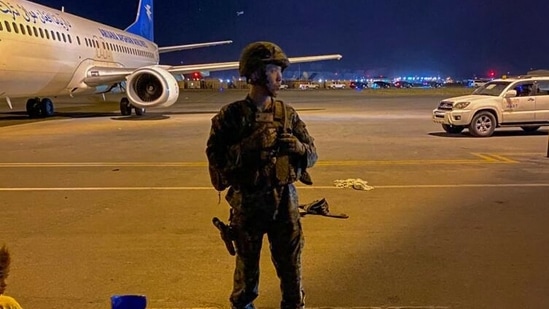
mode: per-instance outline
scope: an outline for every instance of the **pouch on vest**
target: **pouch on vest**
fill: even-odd
[[[212,184],[217,191],[222,191],[229,187],[229,184],[227,180],[220,171],[211,166],[209,166],[209,173],[211,181]]]

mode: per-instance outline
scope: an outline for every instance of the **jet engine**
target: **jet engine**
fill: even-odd
[[[159,67],[153,66],[148,67],[144,67],[137,70],[127,77],[127,94],[128,98],[133,105],[141,108],[158,107],[168,107],[175,103],[179,95],[179,86],[173,75],[167,71]]]

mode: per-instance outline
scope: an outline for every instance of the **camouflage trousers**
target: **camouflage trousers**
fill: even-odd
[[[304,307],[304,294],[301,282],[301,254],[304,242],[298,207],[297,194],[294,186],[292,184],[269,190],[262,190],[251,192],[229,192],[227,198],[232,207],[230,220],[237,252],[233,288],[230,300],[233,309],[254,309],[253,302],[258,296],[260,255],[264,236],[266,234],[270,245],[271,259],[275,267],[278,278],[279,276],[282,297],[281,304],[281,309],[299,309]]]

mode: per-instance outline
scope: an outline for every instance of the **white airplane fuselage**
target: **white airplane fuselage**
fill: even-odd
[[[0,0],[0,99],[4,99],[12,107],[11,98],[27,98],[26,109],[30,117],[48,117],[54,115],[53,101],[49,97],[109,91],[125,82],[125,96],[120,99],[120,111],[122,115],[131,115],[132,111],[142,116],[146,108],[167,107],[175,103],[179,95],[179,85],[173,74],[184,74],[200,71],[214,71],[235,69],[239,67],[238,61],[171,66],[167,65],[159,65],[159,53],[227,44],[233,41],[221,41],[162,47],[158,47],[154,42],[153,0],[140,0],[135,22],[123,30],[109,26],[25,0]],[[293,63],[340,59],[340,54],[288,58]]]
[[[121,68],[137,68],[157,65],[159,60],[158,47],[155,43],[137,35],[112,27],[24,0],[0,1],[0,98],[21,98],[69,95],[96,90],[93,81],[94,72],[89,69],[94,67]],[[101,81],[97,85],[106,83],[104,75]]]

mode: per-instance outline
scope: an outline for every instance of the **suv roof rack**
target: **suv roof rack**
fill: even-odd
[[[544,76],[549,77],[549,70],[540,69],[538,70],[534,70],[527,72],[527,76]]]
[[[502,79],[528,79],[536,77],[549,77],[549,70],[535,70],[531,71],[528,71],[526,74],[522,75],[504,75],[500,78]]]

